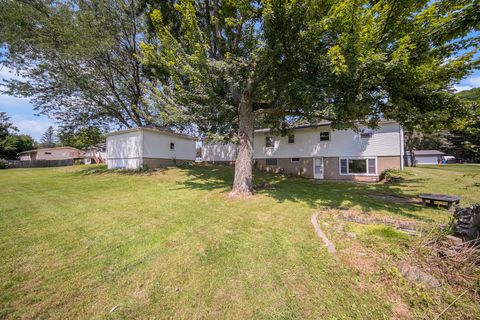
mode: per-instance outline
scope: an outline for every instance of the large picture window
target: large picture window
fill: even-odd
[[[376,158],[345,158],[340,160],[340,174],[345,175],[376,175]]]

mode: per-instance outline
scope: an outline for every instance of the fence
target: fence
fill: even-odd
[[[24,160],[26,161],[18,160],[8,160],[9,166],[9,167],[14,168],[26,168],[47,167],[51,167],[70,166],[74,164],[74,159],[67,159],[63,160]]]

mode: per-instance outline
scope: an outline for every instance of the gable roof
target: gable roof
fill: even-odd
[[[73,147],[67,146],[62,146],[60,147],[42,148],[34,149],[21,152],[18,154],[23,154],[27,153],[43,151],[48,151],[64,149],[69,149],[78,151],[82,151],[78,149]]]
[[[146,131],[158,134],[163,134],[180,138],[192,140],[196,140],[196,138],[190,136],[185,134],[176,133],[166,129],[155,128],[145,127],[138,127],[136,128],[132,128],[108,133],[104,136],[108,137],[125,134],[127,133],[139,131]]]

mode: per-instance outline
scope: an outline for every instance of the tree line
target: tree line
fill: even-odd
[[[383,117],[396,120],[410,133],[436,131],[454,126],[459,129],[472,127],[476,107],[455,95],[452,86],[480,66],[476,54],[480,42],[477,33],[480,21],[478,0],[379,0],[375,1],[305,0],[288,1],[280,0],[70,0],[66,1],[28,0],[0,0],[0,41],[4,46],[2,64],[18,72],[25,80],[7,80],[4,91],[12,95],[30,97],[37,110],[68,126],[110,128],[153,126],[197,134],[201,138],[236,142],[237,157],[232,195],[247,195],[252,192],[253,132],[255,127],[268,127],[278,134],[286,134],[294,123],[330,120],[335,129],[354,128],[363,125],[375,128]]]

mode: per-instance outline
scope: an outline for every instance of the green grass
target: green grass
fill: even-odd
[[[81,167],[0,170],[0,318],[167,318],[196,319],[200,318],[337,319],[383,319],[392,316],[392,289],[384,285],[381,275],[366,276],[336,256],[329,255],[313,231],[310,221],[311,212],[324,208],[339,207],[431,223],[447,222],[450,214],[445,210],[409,204],[398,204],[371,198],[372,193],[393,194],[411,197],[420,192],[436,192],[460,194],[464,204],[480,200],[480,187],[474,186],[476,178],[463,176],[480,174],[480,166],[447,166],[409,169],[404,183],[397,185],[338,183],[314,183],[305,179],[285,177],[256,173],[256,182],[267,181],[275,185],[275,190],[263,190],[249,200],[232,200],[227,197],[233,174],[231,167],[196,167],[174,168],[153,173],[133,174],[88,172]],[[361,241],[395,241],[398,232],[381,228],[359,232]],[[336,241],[340,241],[331,226],[325,229]],[[112,314],[108,311],[116,305],[120,305]]]

